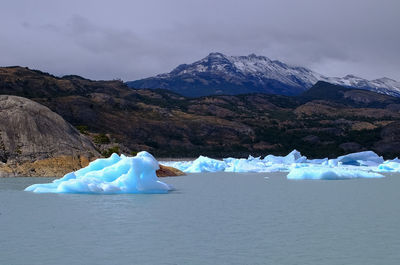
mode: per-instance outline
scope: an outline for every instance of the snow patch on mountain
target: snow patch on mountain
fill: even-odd
[[[246,56],[228,56],[221,53],[214,52],[202,59],[191,64],[182,64],[169,73],[161,74],[149,79],[155,80],[161,82],[178,78],[184,80],[191,80],[191,78],[197,78],[211,80],[216,77],[221,78],[226,82],[232,84],[250,85],[260,88],[266,88],[271,85],[271,82],[277,82],[295,90],[293,94],[307,90],[319,81],[323,81],[334,84],[351,88],[365,89],[384,94],[400,97],[400,82],[387,78],[382,78],[373,80],[369,80],[352,75],[347,75],[344,77],[327,77],[304,67],[286,64],[277,60],[272,60],[267,57],[253,54]],[[135,83],[136,81],[127,83]]]
[[[247,56],[229,56],[219,53],[210,53],[208,56],[192,64],[188,65],[184,64],[179,66],[169,73],[159,75],[155,76],[158,78],[167,79],[176,76],[186,76],[190,75],[195,76],[201,73],[210,73],[210,74],[223,76],[227,79],[232,80],[238,79],[243,80],[248,79],[255,80],[260,84],[264,83],[263,80],[268,79],[276,80],[289,86],[302,87],[308,88],[315,84],[320,79],[320,75],[304,67],[291,66],[276,60],[273,61],[265,56],[258,56],[254,54]]]
[[[385,77],[383,78],[372,80],[368,80],[352,75],[347,75],[343,78],[333,77],[326,77],[322,80],[330,83],[339,85],[352,88],[356,88],[369,90],[380,93],[400,97],[400,82]]]

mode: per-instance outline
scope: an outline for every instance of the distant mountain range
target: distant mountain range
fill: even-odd
[[[137,151],[146,150],[159,157],[196,157],[201,154],[213,157],[246,157],[250,154],[257,156],[263,156],[267,154],[285,155],[296,148],[309,158],[324,157],[336,157],[346,153],[367,150],[372,150],[388,158],[399,156],[400,144],[400,98],[364,90],[346,88],[321,81],[298,96],[288,96],[268,94],[218,95],[197,98],[181,96],[169,90],[157,89],[131,89],[118,80],[108,81],[95,81],[76,76],[57,77],[43,72],[21,67],[0,67],[0,95],[15,95],[31,99],[46,106],[76,128],[93,142],[98,152],[106,156],[112,152],[133,153]],[[49,129],[40,123],[18,122],[22,116],[10,116],[13,111],[19,111],[20,105],[9,106],[0,104],[0,154],[0,172],[2,163],[25,154],[26,148],[36,142],[29,137],[39,138],[35,133],[20,134],[30,128],[55,135],[61,135],[59,126]],[[31,112],[30,117],[40,119],[46,112]],[[8,149],[10,136],[16,138],[18,142]],[[50,140],[36,139],[47,141],[50,149],[57,151]],[[58,138],[73,148],[71,140],[65,141],[63,137]],[[45,124],[53,124],[45,119]]]
[[[153,77],[127,82],[127,85],[132,88],[157,88],[168,89],[185,96],[194,97],[210,95],[227,94],[232,95],[248,93],[258,93],[288,95],[298,95],[307,90],[319,81],[324,81],[329,83],[347,87],[368,90],[392,96],[400,97],[400,82],[387,78],[382,78],[370,81],[353,75],[348,75],[342,78],[334,77],[327,77],[304,67],[294,66],[286,64],[277,60],[272,60],[264,56],[258,56],[254,54],[246,56],[228,56],[221,53],[210,53],[208,56],[191,64],[181,64],[169,73],[161,74]]]

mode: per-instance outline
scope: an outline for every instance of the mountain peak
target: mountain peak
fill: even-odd
[[[205,66],[208,65],[217,65],[230,64],[230,61],[229,56],[227,56],[221,53],[217,52],[213,52],[209,54],[209,55],[202,59],[193,63],[188,65],[188,69],[189,68],[193,66],[197,66],[201,64]],[[212,69],[212,68],[213,67],[209,68]]]
[[[359,77],[352,74],[349,74],[345,76],[344,75],[343,79],[363,79]]]
[[[204,58],[191,64],[184,64],[179,66],[169,73],[159,75],[155,77],[129,82],[126,83],[131,87],[140,88],[163,88],[170,89],[177,93],[188,96],[202,96],[216,94],[222,94],[262,93],[273,94],[294,95],[299,94],[310,88],[320,80],[347,87],[365,89],[389,95],[400,96],[400,83],[386,78],[379,79],[370,81],[353,75],[348,75],[342,78],[332,77],[327,77],[302,66],[293,66],[277,60],[271,60],[267,57],[257,55],[253,53],[246,56],[228,56],[218,52],[213,52]]]
[[[213,58],[225,58],[227,57],[223,54],[219,52],[211,52],[206,58],[210,57]]]
[[[228,56],[218,52],[213,52],[204,58],[191,64],[184,64],[177,67],[169,73],[159,75],[155,77],[131,82],[127,85],[138,88],[166,88],[188,96],[200,96],[212,94],[226,94],[259,93],[293,95],[298,94],[315,84],[319,80],[314,76],[312,71],[304,68],[290,66],[278,61],[272,61],[268,58],[264,56],[259,56],[253,53],[247,56]]]

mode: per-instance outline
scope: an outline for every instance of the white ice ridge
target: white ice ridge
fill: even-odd
[[[63,178],[54,180],[52,183],[40,184],[35,184],[26,188],[25,191],[30,191],[38,193],[84,193],[107,194],[138,193],[166,193],[173,188],[169,185],[158,180],[156,172],[159,167],[158,161],[148,152],[143,151],[138,153],[135,157],[127,157],[123,155],[112,154],[109,158],[103,159],[98,159],[92,162],[86,167],[71,173],[66,174]]]
[[[325,158],[323,159],[308,159],[295,149],[286,156],[280,156],[268,155],[262,159],[261,157],[236,158],[225,158],[221,160],[213,159],[202,156],[193,161],[172,161],[160,162],[163,164],[177,168],[188,173],[213,172],[289,172],[288,179],[339,179],[362,178],[379,178],[384,176],[375,172],[400,172],[400,160],[396,159],[385,162],[383,158],[372,151],[367,151],[349,154],[332,159]]]

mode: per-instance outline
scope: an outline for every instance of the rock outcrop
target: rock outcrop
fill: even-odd
[[[59,176],[87,165],[92,158],[99,157],[99,154],[90,140],[78,132],[73,126],[68,123],[59,115],[42,105],[31,100],[16,96],[2,95],[0,98],[0,176]]]
[[[186,174],[185,173],[178,169],[173,167],[161,165],[161,164],[159,165],[160,169],[156,171],[157,176],[160,177],[178,176],[182,176]]]

